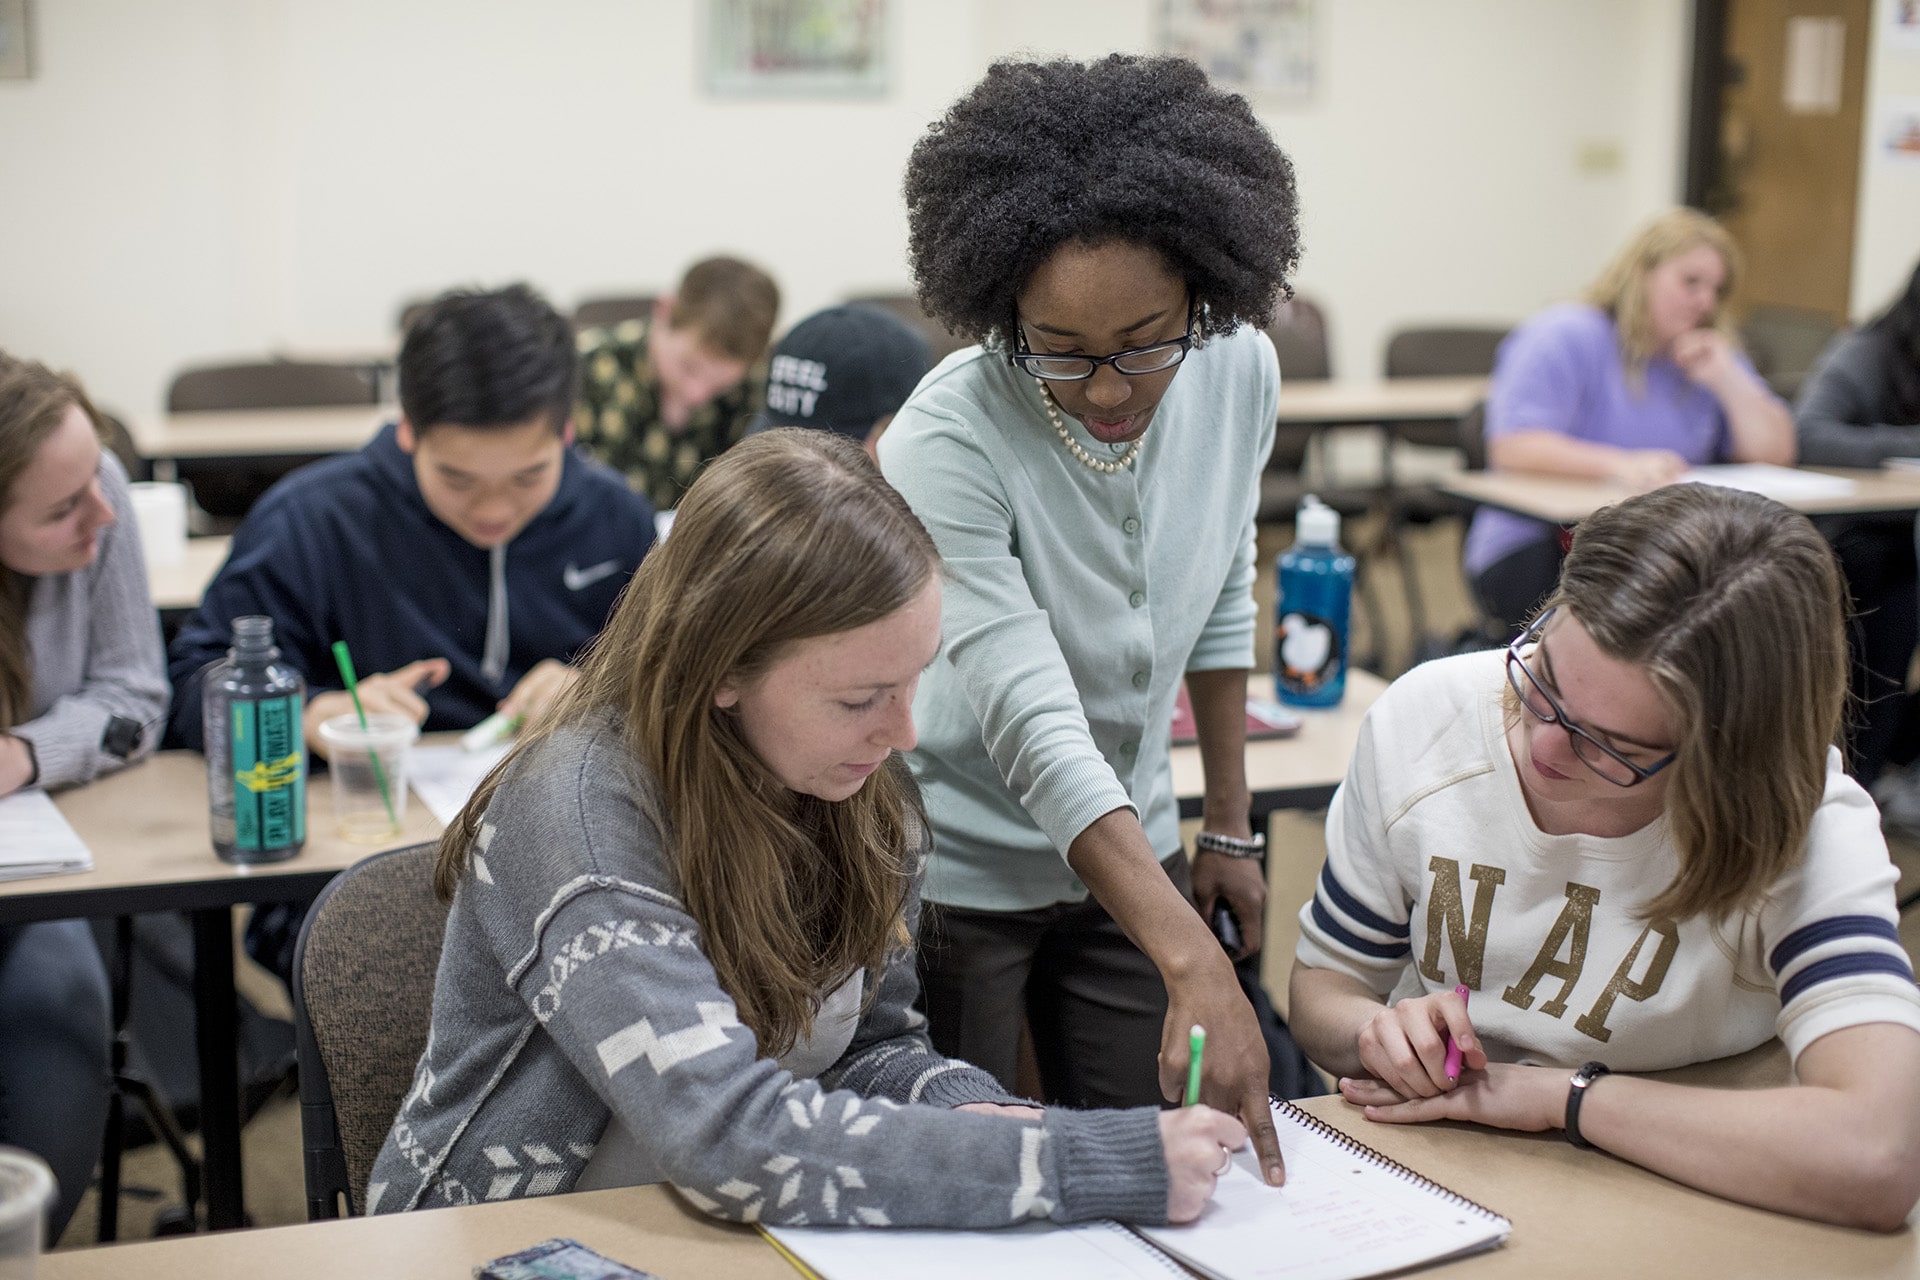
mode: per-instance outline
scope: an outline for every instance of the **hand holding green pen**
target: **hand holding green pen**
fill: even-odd
[[[1203,1027],[1196,1024],[1190,1029],[1188,1071],[1183,1106],[1190,1107],[1199,1103],[1206,1035]]]

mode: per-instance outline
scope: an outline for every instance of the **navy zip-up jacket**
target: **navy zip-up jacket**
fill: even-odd
[[[227,653],[233,618],[254,613],[270,616],[282,657],[305,676],[309,696],[342,687],[330,647],[344,639],[362,676],[437,656],[450,660],[451,676],[424,696],[430,708],[426,731],[464,729],[486,717],[524,675],[543,658],[570,662],[603,625],[617,596],[655,538],[652,506],[613,472],[568,448],[555,498],[503,549],[508,643],[503,671],[492,680],[483,669],[493,591],[490,553],[467,542],[429,511],[391,423],[363,449],[299,469],[266,492],[237,532],[228,558],[168,651],[174,695],[166,744],[201,749],[201,671]]]

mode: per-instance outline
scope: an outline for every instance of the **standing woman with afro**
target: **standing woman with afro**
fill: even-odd
[[[916,697],[920,744],[910,758],[936,833],[925,893],[922,974],[934,1044],[1013,1083],[1022,1017],[1030,1024],[1047,1101],[1085,1106],[1139,1105],[1173,1097],[1185,1074],[1189,1027],[1207,1030],[1203,1099],[1244,1119],[1270,1182],[1284,1176],[1267,1105],[1268,1058],[1257,1022],[1202,914],[1226,901],[1253,947],[1263,935],[1265,884],[1244,772],[1244,694],[1253,657],[1256,488],[1275,435],[1279,373],[1266,325],[1298,259],[1294,170],[1241,97],[1217,90],[1186,60],[1115,55],[1095,62],[1000,62],[916,144],[905,177],[912,264],[922,306],[941,323],[981,344],[953,355],[924,380],[880,444],[882,468],[932,534],[947,566],[942,649]],[[1169,759],[1169,726],[1182,678],[1190,690],[1206,777],[1202,833],[1191,869],[1183,851]]]

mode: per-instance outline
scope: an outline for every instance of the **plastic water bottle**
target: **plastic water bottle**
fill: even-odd
[[[1348,632],[1355,559],[1339,548],[1340,515],[1309,494],[1296,514],[1296,541],[1277,561],[1277,607],[1274,658],[1275,685],[1280,701],[1298,706],[1324,707],[1338,704],[1343,698],[1348,656]]]
[[[202,699],[212,842],[219,857],[229,862],[247,864],[283,861],[300,853],[305,838],[307,759],[302,722],[306,686],[300,674],[282,661],[273,640],[272,620],[261,615],[234,618],[232,644],[226,658],[208,667],[203,678]]]

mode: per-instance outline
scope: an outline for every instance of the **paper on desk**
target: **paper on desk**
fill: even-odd
[[[1800,499],[1840,498],[1854,494],[1858,487],[1854,480],[1810,471],[1767,464],[1725,464],[1690,468],[1678,481],[1710,484],[1753,492],[1784,502]]]
[[[483,751],[470,753],[457,745],[413,747],[407,754],[408,782],[412,789],[444,827],[451,824],[487,774],[511,749],[512,743],[502,743]]]
[[[0,880],[82,872],[93,869],[93,855],[44,791],[25,790],[0,798]]]

